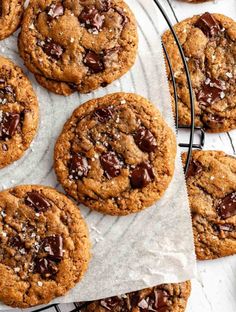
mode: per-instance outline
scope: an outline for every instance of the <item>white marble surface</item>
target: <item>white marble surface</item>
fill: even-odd
[[[212,261],[198,262],[198,278],[192,281],[192,293],[188,305],[187,312],[236,312],[236,255],[234,256]],[[179,21],[189,16],[207,11],[224,14],[236,19],[236,0],[224,0],[210,1],[206,3],[196,4],[190,4],[175,0],[160,0],[160,2],[163,6],[172,22],[175,23],[176,17]],[[236,131],[231,131],[230,133],[216,134],[208,134],[206,137],[206,141],[204,149],[219,149],[231,154],[235,154],[236,144]]]

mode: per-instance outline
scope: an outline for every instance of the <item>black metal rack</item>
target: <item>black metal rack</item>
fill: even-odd
[[[191,159],[192,151],[194,149],[201,149],[204,147],[205,139],[205,133],[203,129],[199,127],[195,127],[194,122],[195,117],[194,108],[194,95],[192,87],[190,75],[187,63],[182,47],[180,43],[170,20],[165,11],[161,5],[158,0],[153,0],[156,6],[157,6],[165,20],[168,26],[171,31],[176,43],[179,50],[184,67],[186,75],[189,92],[189,96],[191,109],[191,126],[185,126],[179,125],[178,118],[178,99],[176,83],[173,70],[170,59],[163,43],[163,49],[167,62],[170,71],[171,79],[173,84],[175,105],[175,121],[177,132],[177,134],[179,129],[189,129],[190,134],[189,135],[189,143],[180,143],[179,146],[181,147],[188,148],[186,161],[184,170],[185,174],[187,173]],[[59,304],[52,304],[45,307],[33,309],[32,312],[39,312],[46,311],[53,309],[57,312],[62,312]],[[87,304],[85,303],[73,303],[74,307],[70,312],[80,312],[80,308]],[[194,136],[196,130],[200,133],[200,144],[194,144]]]

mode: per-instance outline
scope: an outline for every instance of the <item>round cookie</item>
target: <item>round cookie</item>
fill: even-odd
[[[29,70],[37,75],[37,79],[43,86],[52,91],[64,95],[69,93],[67,83],[72,84],[72,88],[82,93],[86,93],[98,88],[98,87],[107,85],[127,72],[134,63],[136,56],[138,41],[136,22],[132,12],[123,0],[69,0],[62,2],[59,0],[55,1],[49,0],[37,0],[30,3],[25,12],[22,24],[22,30],[18,40],[19,52]],[[59,86],[62,82],[63,86]]]
[[[139,211],[151,205],[162,196],[171,181],[174,170],[176,150],[176,141],[174,133],[167,125],[155,107],[147,100],[135,94],[121,93],[114,93],[107,96],[89,101],[77,108],[65,125],[55,145],[54,166],[58,179],[68,194],[78,201],[93,209],[112,215],[125,215]]]
[[[219,14],[204,13],[185,20],[175,25],[174,28],[182,46],[185,54],[190,72],[193,89],[195,97],[195,126],[203,127],[207,132],[224,132],[236,128],[236,90],[235,86],[236,82],[236,51],[235,47],[236,37],[236,22],[226,16]],[[167,30],[162,38],[170,58],[177,86],[179,121],[180,125],[190,125],[191,121],[189,93],[185,71],[177,46],[171,33]],[[168,73],[172,97],[174,98],[174,92],[170,74]]]
[[[30,82],[21,69],[8,59],[0,56],[0,168],[4,167],[20,158],[28,147],[36,134],[38,123],[38,104],[36,96]]]
[[[0,23],[1,27],[0,30],[0,40],[4,39],[11,35],[19,27],[21,20],[24,8],[24,0],[1,0],[0,5]]]
[[[79,282],[87,269],[90,256],[90,246],[87,227],[81,215],[77,206],[64,195],[49,187],[32,185],[20,186],[0,192],[0,300],[6,304],[15,307],[25,308],[41,304],[46,304],[54,298],[63,295],[78,282]]]
[[[231,255],[236,253],[236,158],[219,151],[194,151],[187,178],[187,185],[191,210],[192,212],[195,247],[197,258],[201,260],[213,259],[226,256]],[[186,153],[183,158],[186,159]]]
[[[188,299],[190,295],[191,289],[191,285],[190,281],[176,284],[165,284],[158,286],[134,292],[119,296],[108,298],[101,300],[90,302],[80,303],[80,312],[106,312],[108,311],[119,312],[125,311],[126,312],[144,312],[148,311],[169,312],[184,312],[187,304]]]

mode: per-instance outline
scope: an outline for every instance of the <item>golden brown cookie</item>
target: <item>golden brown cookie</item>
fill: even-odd
[[[184,312],[187,304],[188,299],[190,295],[191,289],[191,285],[190,281],[176,284],[165,284],[150,288],[134,292],[119,296],[104,299],[92,302],[82,303],[80,305],[80,312],[105,312],[109,311],[118,312],[146,312],[150,311],[163,312]]]
[[[68,96],[77,91],[77,85],[70,83],[61,82],[49,79],[41,75],[35,75],[36,81],[43,87],[49,91],[60,95]]]
[[[71,93],[70,89],[71,85],[74,92],[76,90],[82,93],[87,93],[101,86],[105,86],[126,73],[134,63],[136,56],[138,41],[136,22],[132,12],[123,0],[68,0],[63,2],[59,0],[54,1],[50,0],[35,0],[30,3],[25,13],[22,24],[22,29],[18,42],[20,54],[24,60],[26,66],[37,76],[36,78],[41,85],[56,93],[67,95]]]
[[[36,133],[38,124],[38,104],[36,96],[30,82],[21,69],[8,59],[0,56],[0,168],[4,167],[20,158],[28,148]]]
[[[219,151],[194,151],[187,178],[187,185],[191,210],[192,212],[194,237],[196,254],[198,259],[203,260],[212,259],[231,255],[236,253],[236,158]],[[184,154],[184,161],[186,158],[186,154]]]
[[[64,195],[49,187],[32,185],[20,186],[0,192],[0,300],[6,304],[15,307],[25,308],[36,305],[47,303],[56,297],[62,296],[80,280],[87,269],[90,256],[90,246],[87,227],[83,219],[77,206]]]
[[[24,8],[24,0],[1,0],[0,5],[0,26],[1,24],[0,31],[0,40],[4,39],[12,34],[19,26],[23,12]]]
[[[195,97],[195,125],[200,126],[211,132],[221,132],[230,130],[236,128],[236,90],[235,86],[236,82],[236,22],[226,16],[219,14],[204,13],[185,20],[175,25],[175,31],[182,45],[187,61],[190,72],[193,89]],[[191,122],[189,93],[185,71],[177,46],[170,31],[166,31],[162,38],[170,58],[174,73],[177,85],[179,121],[180,124],[189,126]],[[169,72],[170,89],[173,97],[174,92],[170,74]]]
[[[167,188],[172,178],[174,171],[176,148],[176,140],[173,132],[164,121],[159,112],[149,101],[135,94],[121,93],[114,93],[107,96],[89,101],[77,108],[65,125],[56,143],[54,158],[54,166],[59,181],[67,193],[90,208],[105,213],[115,215],[125,215],[139,211],[151,205],[161,197]]]

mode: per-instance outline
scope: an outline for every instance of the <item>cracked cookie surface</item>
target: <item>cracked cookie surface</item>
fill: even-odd
[[[24,8],[23,9],[24,4],[24,0],[1,0],[0,5],[0,26],[1,24],[0,33],[0,40],[4,39],[11,35],[19,26],[23,12]]]
[[[67,193],[90,208],[113,215],[124,215],[139,211],[151,205],[162,196],[171,181],[174,170],[176,150],[176,140],[173,132],[164,121],[159,112],[149,101],[135,94],[121,93],[114,93],[107,96],[89,101],[77,108],[65,125],[55,147],[54,166],[58,179]]]
[[[89,251],[90,247],[88,236],[87,226],[82,218],[77,206],[64,195],[51,188],[42,186],[30,185],[26,186],[20,186],[0,192],[0,300],[9,306],[24,308],[36,305],[47,303],[56,297],[63,295],[81,279],[87,268],[90,255]]]
[[[198,259],[203,260],[212,259],[221,257],[231,255],[236,253],[236,158],[219,151],[194,151],[187,178],[187,185],[189,198],[193,221],[193,228],[196,254]],[[186,160],[186,154],[182,157]]]
[[[118,312],[146,312],[150,311],[163,312],[184,312],[186,307],[187,301],[190,295],[191,289],[191,285],[190,281],[176,284],[165,284],[150,288],[134,292],[119,296],[104,299],[92,302],[81,303],[80,312],[105,312],[109,311]]]
[[[22,24],[22,29],[18,43],[20,54],[24,60],[25,64],[36,76],[37,81],[43,86],[52,91],[59,94],[68,95],[74,91],[78,91],[82,93],[87,93],[101,86],[103,87],[120,77],[129,70],[135,60],[138,42],[136,24],[133,14],[123,0],[67,0],[63,1],[41,0],[36,0],[31,2],[25,12]]]
[[[0,169],[6,166],[20,158],[28,148],[36,133],[38,124],[38,104],[36,96],[30,82],[21,69],[8,59],[0,56]]]
[[[236,128],[236,90],[235,86],[236,82],[236,22],[226,16],[219,14],[204,13],[185,20],[175,25],[174,27],[185,54],[190,72],[193,90],[195,97],[195,126],[200,126],[204,128],[209,132],[224,132]],[[189,94],[184,67],[176,44],[170,31],[166,31],[162,37],[173,67],[174,75],[177,85],[179,121],[180,125],[191,125],[191,120]],[[170,74],[169,74],[170,88],[173,100],[174,98],[174,92]]]

